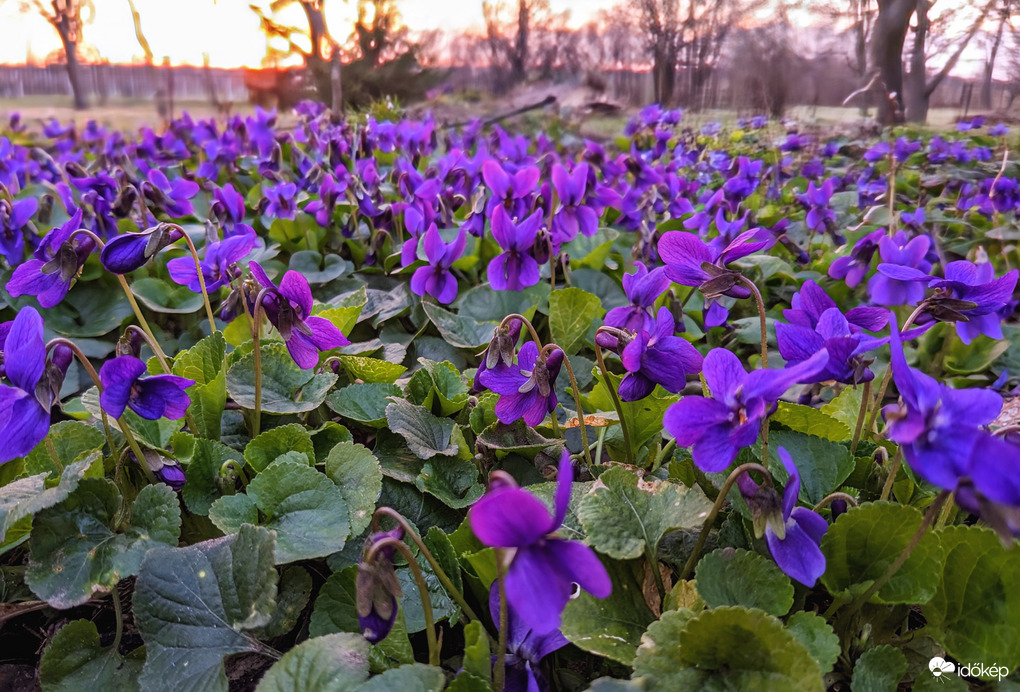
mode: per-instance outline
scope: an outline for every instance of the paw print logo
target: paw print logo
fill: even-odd
[[[934,677],[940,681],[943,681],[943,675],[948,674],[955,673],[956,669],[955,664],[946,660],[941,657],[934,657],[929,662],[928,667]]]

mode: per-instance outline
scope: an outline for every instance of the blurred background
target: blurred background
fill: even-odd
[[[1020,88],[1020,0],[487,0],[49,0],[0,0],[0,112],[20,112],[23,121],[73,118],[76,110],[107,124],[122,125],[166,120],[187,110],[193,117],[251,111],[256,105],[285,112],[304,99],[316,99],[335,109],[427,109],[447,123],[541,107],[578,117],[621,118],[640,105],[655,101],[715,120],[742,114],[792,115],[817,122],[926,122],[939,126],[974,113],[994,113],[1007,122]]]

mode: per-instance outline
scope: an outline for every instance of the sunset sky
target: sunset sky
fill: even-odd
[[[269,5],[265,0],[134,0],[141,17],[143,31],[158,62],[168,55],[175,64],[203,64],[203,53],[209,53],[211,65],[223,67],[259,66],[266,51],[266,41],[259,29],[257,17],[249,8],[249,4]],[[24,63],[29,56],[39,60],[61,47],[54,29],[36,13],[21,14],[18,0],[0,0],[0,63]],[[143,53],[135,37],[128,0],[94,0],[95,16],[84,32],[86,58],[90,47],[103,59],[113,62],[141,61]],[[460,30],[482,25],[481,0],[404,0],[398,4],[405,22],[413,31],[438,28]],[[353,0],[326,0],[326,14],[331,32],[340,40],[352,32],[357,3]],[[613,5],[613,0],[550,0],[554,11],[571,10],[571,24],[582,24],[600,9]],[[292,8],[295,25],[300,23],[303,16],[299,9]]]

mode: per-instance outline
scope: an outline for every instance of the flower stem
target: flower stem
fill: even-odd
[[[743,275],[739,275],[740,280],[751,292],[755,300],[757,310],[759,315],[761,336],[760,344],[761,356],[761,369],[768,369],[768,342],[766,312],[762,296],[756,285],[749,279]],[[768,461],[768,445],[769,423],[768,416],[765,416],[761,424],[760,434],[762,449],[761,460]]]
[[[580,432],[584,455],[587,464],[590,469],[593,465],[580,397],[578,384],[568,357],[564,354],[563,362],[566,368],[571,385],[573,397],[577,408]],[[552,415],[554,421],[555,419],[555,410]]]
[[[103,388],[102,382],[91,363],[77,345],[67,339],[61,337],[57,337],[48,342],[45,348],[48,353],[54,346],[59,344],[66,346],[72,351],[96,386],[98,392],[102,392]],[[100,412],[108,447],[109,445],[111,455],[115,454],[116,446],[113,441],[111,430],[106,412],[100,407]]]
[[[624,444],[626,448],[627,460],[629,464],[634,465],[634,451],[632,447],[628,427],[623,414],[622,405],[619,399],[616,389],[612,384],[609,375],[608,369],[605,363],[601,348],[596,339],[595,346],[595,352],[598,365],[603,375],[606,387],[610,394],[619,419],[624,439]]]
[[[218,476],[222,477],[225,476],[227,470],[233,468],[236,472],[239,479],[243,487],[247,486],[249,481],[243,470],[243,465],[237,461],[232,459],[228,459],[221,465]]]
[[[116,621],[115,626],[115,637],[111,649],[114,653],[118,653],[120,643],[122,639],[123,631],[123,618],[122,605],[118,588],[115,584],[111,592],[111,597]]]
[[[203,299],[207,317],[210,325],[211,333],[215,333],[217,330],[202,268],[195,246],[189,235],[181,229],[195,264],[198,279]]]
[[[944,489],[936,497],[926,511],[921,523],[908,544],[900,554],[890,565],[887,569],[867,590],[854,600],[851,607],[854,611],[860,607],[885,586],[888,582],[902,567],[921,541],[945,501],[950,496],[950,491]]]
[[[885,373],[877,396],[874,401],[866,429],[869,434],[873,432],[877,417],[890,382],[892,379],[892,365],[890,360],[890,364]],[[902,336],[902,332],[909,328],[928,306],[928,300],[926,299],[920,303],[907,319],[899,330]]]
[[[681,573],[680,580],[686,580],[692,572],[703,547],[707,540],[710,529],[723,505],[732,486],[743,473],[751,471],[756,471],[763,475],[765,482],[772,487],[772,478],[770,472],[762,465],[751,461],[740,465],[731,472],[722,486],[713,506],[702,527],[698,540]]]
[[[482,622],[466,601],[461,591],[456,588],[452,581],[433,555],[413,526],[405,517],[395,510],[386,506],[377,508],[372,518],[372,530],[377,532],[380,530],[379,523],[379,516],[385,516],[390,517],[399,524],[416,545],[423,556],[430,566],[445,590],[455,601],[469,619]]]
[[[666,463],[676,446],[676,440],[674,438],[669,440],[657,456],[654,464],[652,470],[656,470]]]
[[[857,500],[848,494],[843,492],[833,492],[822,499],[819,503],[815,505],[812,511],[819,512],[830,504],[836,500],[843,500],[849,505],[854,507],[858,506]]]
[[[130,430],[129,426],[124,416],[121,416],[118,420],[120,428],[140,467],[150,483],[155,485],[159,482],[150,468],[141,449]]]
[[[366,561],[371,562],[380,549],[387,547],[395,548],[406,559],[414,577],[419,592],[425,623],[425,630],[429,653],[429,665],[438,666],[440,662],[440,653],[436,636],[434,619],[431,601],[426,581],[420,566],[407,545],[401,540],[394,538],[384,538],[374,544],[366,557]]]
[[[902,458],[902,453],[899,449],[893,458],[888,470],[888,475],[886,479],[880,496],[880,500],[887,500],[890,496],[894,483],[895,478],[898,472]]]
[[[853,456],[859,443],[870,400],[871,386],[871,380],[864,382],[861,401],[855,429],[852,440],[850,450]]]
[[[257,296],[255,303],[253,319],[252,334],[254,348],[253,352],[254,356],[254,406],[252,424],[252,438],[257,437],[260,431],[262,386],[260,335],[261,320],[263,311],[262,302],[269,289],[263,287]]]
[[[947,523],[955,505],[954,499],[955,497],[955,491],[949,495],[941,510],[935,523],[935,530],[941,530]]]
[[[503,692],[505,681],[505,666],[508,632],[508,606],[505,583],[505,571],[502,558],[502,550],[496,547],[495,552],[497,567],[497,576],[499,603],[499,626],[497,652],[493,684],[494,692]]]
[[[657,592],[659,596],[660,610],[661,605],[664,601],[666,596],[665,588],[659,566],[659,561],[656,552],[657,546],[646,544],[645,556],[653,576]]]
[[[520,320],[528,330],[539,352],[541,352],[543,348],[543,344],[530,320],[522,315],[517,313],[513,313],[506,316],[501,322],[499,326],[500,329],[505,328],[509,321],[515,319]]]

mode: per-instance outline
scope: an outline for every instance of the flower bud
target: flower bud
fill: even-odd
[[[366,639],[374,645],[387,637],[395,621],[398,609],[397,599],[401,596],[401,589],[393,563],[396,551],[395,547],[388,545],[373,551],[373,547],[382,540],[388,539],[403,540],[403,529],[399,526],[388,532],[379,532],[371,534],[366,540],[361,561],[358,566],[356,581],[356,608],[360,627]]]

